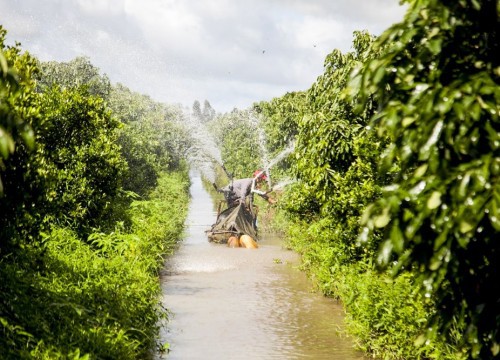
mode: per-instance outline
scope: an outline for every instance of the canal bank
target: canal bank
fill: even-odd
[[[170,312],[170,321],[161,334],[161,341],[169,344],[170,351],[158,357],[165,359],[327,359],[358,360],[365,359],[363,353],[355,350],[352,341],[343,332],[343,310],[340,304],[313,291],[311,284],[304,274],[296,268],[300,260],[297,254],[282,247],[282,240],[274,234],[260,234],[259,249],[232,248],[208,242],[205,232],[215,220],[216,215],[212,198],[203,187],[199,175],[191,174],[191,202],[188,217],[186,221],[186,235],[175,254],[167,260],[161,275],[163,295],[163,304]]]

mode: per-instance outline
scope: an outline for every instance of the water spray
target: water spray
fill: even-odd
[[[269,162],[267,164],[263,171],[262,171],[256,176],[260,176],[264,171],[266,173],[269,189],[273,189],[271,178],[270,169],[275,165],[281,161],[288,155],[294,151],[295,147],[295,146],[294,142],[291,142],[288,146],[288,147],[283,150]]]

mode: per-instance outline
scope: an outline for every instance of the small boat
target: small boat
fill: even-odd
[[[211,227],[211,229],[206,231],[209,241],[217,243],[226,244],[231,236],[239,238],[243,235],[247,235],[256,241],[258,240],[256,222],[258,209],[255,205],[242,202],[232,207],[227,208],[221,211],[222,203],[224,202],[220,202],[216,222]]]

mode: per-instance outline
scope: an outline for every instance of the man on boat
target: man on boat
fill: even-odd
[[[232,180],[230,184],[220,190],[224,194],[228,207],[232,207],[241,202],[244,203],[247,196],[253,196],[254,193],[262,197],[272,205],[276,201],[267,195],[273,190],[265,191],[259,190],[268,178],[263,170],[255,170],[253,178],[248,178]]]

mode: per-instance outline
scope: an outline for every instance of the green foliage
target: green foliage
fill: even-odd
[[[387,274],[380,274],[370,270],[359,273],[353,268],[343,267],[341,279],[337,282],[336,289],[344,301],[349,327],[351,331],[359,340],[361,344],[369,344],[369,347],[362,345],[365,350],[369,350],[375,358],[394,359],[466,359],[465,354],[460,352],[451,344],[457,342],[456,338],[449,343],[444,343],[442,338],[436,343],[428,343],[423,346],[415,347],[414,343],[420,341],[419,335],[422,327],[433,312],[433,308],[426,303],[414,283],[414,276],[410,273],[393,279]]]
[[[255,110],[263,115],[261,126],[266,136],[266,147],[269,153],[269,157],[272,158],[278,154],[296,140],[299,122],[302,114],[305,110],[307,92],[293,92],[288,93],[281,97],[272,99],[270,102],[261,102],[255,105]]]
[[[209,124],[210,130],[214,135],[216,142],[222,145],[221,153],[224,164],[228,170],[237,178],[245,178],[252,177],[255,170],[263,167],[262,159],[263,155],[262,153],[263,149],[259,142],[259,136],[258,119],[253,111],[235,110],[230,113],[224,114],[219,116]]]
[[[469,1],[445,2],[429,0],[412,2],[404,21],[385,32],[372,48],[367,34],[355,34],[354,53],[342,54],[335,50],[325,61],[325,72],[307,93],[307,104],[299,112],[295,171],[301,181],[284,198],[283,208],[293,215],[294,221],[305,216],[307,223],[290,229],[291,245],[302,252],[305,265],[325,292],[348,299],[332,282],[345,283],[349,278],[342,269],[345,264],[363,273],[373,257],[379,265],[392,267],[395,272],[410,271],[411,280],[407,289],[423,288],[423,294],[410,297],[423,308],[424,320],[415,322],[416,313],[398,317],[410,329],[414,329],[412,337],[428,328],[416,341],[417,353],[406,347],[396,356],[406,356],[495,358],[500,352],[497,326],[499,322],[497,280],[499,251],[494,240],[498,235],[499,200],[498,175],[500,166],[498,105],[500,93],[498,89],[498,5],[492,1]],[[358,298],[374,299],[393,316],[405,309],[385,296],[377,298],[376,294],[391,293],[376,278],[366,281],[376,292],[366,288]],[[395,327],[383,325],[375,340],[366,339],[372,351],[387,350],[390,354],[403,337],[394,332]],[[360,321],[371,313],[368,305],[360,313],[350,312]],[[382,324],[390,324],[385,315],[373,313],[373,319]],[[366,226],[358,238],[360,218]],[[366,245],[362,250],[353,244],[357,241]],[[369,202],[373,202],[364,216],[360,217]],[[405,279],[405,275],[394,279],[395,284]],[[459,342],[459,350],[448,347]],[[383,186],[383,198],[376,201]],[[381,252],[376,251],[382,240]]]
[[[128,359],[147,358],[148,352],[154,347],[160,319],[166,316],[159,302],[160,289],[158,279],[158,270],[162,263],[163,256],[171,252],[182,231],[188,200],[188,181],[186,172],[165,174],[160,178],[158,187],[147,201],[134,201],[129,211],[133,226],[127,231],[119,226],[111,233],[92,233],[86,243],[73,231],[55,226],[44,235],[43,245],[39,247],[30,247],[22,254],[1,261],[0,272],[3,280],[0,286],[2,297],[0,303],[0,314],[17,314],[8,320],[1,316],[0,331],[4,334],[0,339],[0,349],[4,359],[32,358],[63,359],[86,355],[91,359]]]
[[[384,242],[378,257],[379,264],[386,267],[394,258],[398,261],[394,271],[417,270],[424,293],[437,304],[437,312],[428,325],[427,337],[432,340],[438,333],[449,334],[457,318],[465,324],[462,345],[470,358],[493,359],[500,355],[499,308],[500,295],[498,281],[500,249],[498,245],[500,196],[499,86],[498,49],[498,3],[494,1],[468,1],[444,2],[428,0],[413,2],[403,22],[395,25],[382,35],[376,46],[387,46],[388,50],[379,58],[368,63],[355,80],[366,100],[373,90],[383,102],[379,112],[373,119],[372,125],[392,140],[381,158],[381,170],[385,171],[397,159],[402,169],[393,184],[384,190],[383,198],[370,207],[364,222],[368,229],[384,228]]]
[[[355,138],[367,136],[365,127],[369,118],[373,113],[375,104],[369,103],[362,114],[356,115],[353,111],[355,100],[347,101],[343,95],[350,74],[355,66],[373,56],[367,49],[373,40],[367,33],[356,33],[354,42],[355,52],[344,54],[337,50],[328,55],[325,61],[325,71],[307,93],[309,110],[300,121],[296,152],[298,178],[317,188],[316,197],[325,204],[335,191],[333,175],[345,173],[355,160],[354,148]]]
[[[297,145],[295,152],[294,170],[300,181],[288,191],[292,194],[285,195],[282,207],[295,216],[310,218],[311,228],[323,222],[320,218],[328,222],[327,231],[330,237],[328,242],[319,242],[326,252],[345,253],[344,261],[356,262],[369,255],[356,244],[359,231],[359,219],[367,204],[377,198],[379,193],[379,184],[383,179],[376,173],[376,165],[381,149],[382,142],[367,125],[370,117],[374,112],[375,102],[373,101],[366,105],[361,114],[355,114],[356,99],[348,99],[345,95],[350,74],[357,65],[376,55],[368,49],[374,38],[366,33],[355,33],[354,44],[355,51],[344,55],[337,49],[329,55],[325,62],[325,72],[306,93],[306,99],[299,97],[297,106],[281,107],[293,111],[288,117],[298,119]],[[327,260],[318,258],[314,261],[325,261],[324,266],[328,267]]]
[[[307,93],[305,105],[299,100],[297,106],[289,106],[291,113],[287,113],[284,106],[277,110],[263,108],[267,114],[277,113],[280,118],[298,119],[299,131],[296,135],[297,145],[292,165],[300,181],[287,189],[279,206],[285,211],[291,221],[288,228],[289,245],[301,253],[304,268],[324,294],[343,299],[349,318],[350,327],[366,350],[385,358],[428,358],[457,359],[465,357],[463,351],[453,348],[462,338],[463,322],[454,321],[448,339],[438,336],[431,342],[422,341],[420,334],[427,320],[438,314],[433,299],[428,299],[417,292],[417,276],[410,274],[393,280],[372,271],[382,237],[379,231],[361,231],[360,221],[368,205],[380,197],[382,187],[389,184],[402,173],[398,157],[392,157],[382,173],[377,170],[384,149],[390,145],[392,139],[387,133],[378,133],[378,124],[369,122],[380,103],[384,103],[386,94],[364,84],[365,78],[359,70],[384,55],[386,44],[372,49],[373,38],[365,33],[355,33],[354,52],[346,54],[335,51],[327,57],[324,73]],[[371,67],[380,76],[380,67]],[[378,220],[381,225],[387,216],[381,216]]]
[[[178,113],[151,101],[140,102],[147,108],[134,123],[128,123],[130,148],[148,161],[155,173],[146,200],[132,202],[124,196],[122,182],[124,175],[150,181],[135,167],[128,166],[122,154],[128,154],[118,145],[119,127],[133,116],[123,113],[121,118],[112,115],[107,106],[110,94],[109,82],[85,59],[79,59],[67,64],[39,64],[26,53],[22,55],[19,46],[4,48],[5,31],[0,27],[0,176],[2,180],[0,196],[0,357],[7,359],[135,359],[148,357],[157,337],[159,320],[166,316],[159,301],[158,269],[162,264],[163,256],[170,253],[182,230],[188,202],[188,178],[182,159],[186,136],[180,124],[171,121]],[[36,93],[33,77],[36,73],[39,86]],[[37,64],[44,69],[39,75]],[[123,103],[118,108],[127,109]]]
[[[288,93],[281,97],[272,99],[270,102],[261,102],[254,105],[254,111],[259,114],[259,126],[262,132],[264,141],[266,160],[268,162],[280,157],[283,152],[290,148],[294,147],[298,130],[298,125],[306,104],[306,92],[293,92]],[[277,182],[287,180],[293,177],[291,155],[288,155],[280,161],[273,165],[271,172],[271,178],[274,186]]]
[[[68,88],[79,87],[84,85],[88,87],[89,93],[104,99],[109,96],[111,89],[111,83],[106,75],[101,75],[99,69],[93,65],[88,57],[78,57],[67,63],[54,61],[48,62],[40,62],[39,65],[41,75],[37,79],[37,85],[40,91],[47,87],[49,88],[56,84],[62,88]]]
[[[44,119],[36,137],[38,146],[37,153],[41,165],[39,171],[44,171],[48,177],[45,200],[49,213],[60,220],[66,216],[70,222],[77,222],[80,227],[95,226],[102,220],[102,215],[106,213],[119,191],[121,178],[126,166],[120,154],[119,148],[116,144],[116,129],[120,124],[113,119],[100,98],[89,95],[85,88],[63,89],[53,87],[46,90],[39,106],[44,115]]]
[[[128,165],[128,172],[124,178],[123,184],[124,190],[132,191],[141,196],[145,196],[153,189],[157,186],[158,172],[159,164],[156,163],[156,157],[153,151],[154,144],[150,144],[148,140],[148,135],[141,131],[140,125],[133,124],[131,125],[124,125],[122,129],[118,140],[120,144],[122,153]]]
[[[15,46],[6,48],[4,43],[6,31],[0,24],[0,197],[3,196],[5,176],[4,172],[6,167],[4,161],[8,159],[16,150],[20,151],[31,150],[34,148],[34,133],[32,127],[32,122],[36,122],[38,117],[38,109],[34,105],[36,101],[36,94],[34,90],[35,84],[31,77],[37,70],[35,64],[35,60],[28,54],[21,54],[19,47]]]
[[[156,186],[160,171],[183,168],[185,155],[191,144],[191,140],[186,130],[179,121],[181,116],[178,112],[168,108],[164,105],[153,101],[150,97],[132,92],[120,84],[112,88],[108,104],[113,112],[114,116],[124,124],[119,133],[118,143],[121,148],[121,152],[128,165],[128,170],[124,177],[123,186],[125,190],[134,192],[142,196],[146,195]]]
[[[18,46],[4,48],[3,42],[6,32],[0,26],[0,53],[2,74],[0,81],[0,215],[0,257],[4,250],[17,245],[20,241],[29,242],[37,233],[32,226],[40,221],[36,205],[40,205],[43,194],[41,178],[37,171],[37,167],[32,166],[29,162],[35,147],[35,137],[34,128],[40,125],[41,120],[38,102],[39,97],[35,92],[35,84],[31,77],[37,72],[35,60],[28,54],[22,54]]]
[[[294,220],[307,219],[312,221],[316,219],[317,215],[320,211],[320,204],[314,195],[314,188],[306,183],[302,182],[298,182],[291,185],[283,195],[280,202],[280,207],[288,213],[288,216],[293,218]]]
[[[454,323],[451,339],[437,338],[434,342],[423,343],[417,348],[414,344],[422,341],[420,336],[422,327],[435,311],[431,303],[425,300],[415,284],[415,276],[410,273],[392,280],[389,274],[381,274],[375,271],[370,263],[360,262],[352,263],[352,251],[347,244],[339,243],[332,244],[332,239],[338,238],[337,232],[341,230],[332,219],[324,218],[315,222],[295,220],[287,226],[287,245],[301,253],[301,268],[307,272],[313,282],[324,294],[341,300],[346,312],[346,323],[358,346],[378,359],[465,359],[466,355],[456,348],[463,326]]]
[[[125,124],[120,130],[117,142],[120,147],[120,152],[129,166],[123,176],[123,186],[126,191],[132,191],[142,196],[147,195],[156,185],[160,172],[169,169],[177,169],[184,166],[183,159],[186,150],[189,146],[189,138],[179,121],[181,117],[181,111],[175,107],[169,107],[154,101],[148,96],[132,92],[121,84],[112,87],[106,75],[100,75],[99,69],[91,64],[88,58],[79,57],[67,63],[51,62],[40,63],[41,73],[38,77],[38,88],[42,91],[47,91],[55,84],[64,90],[69,91],[85,87],[89,93],[103,99],[112,112],[113,120]]]

